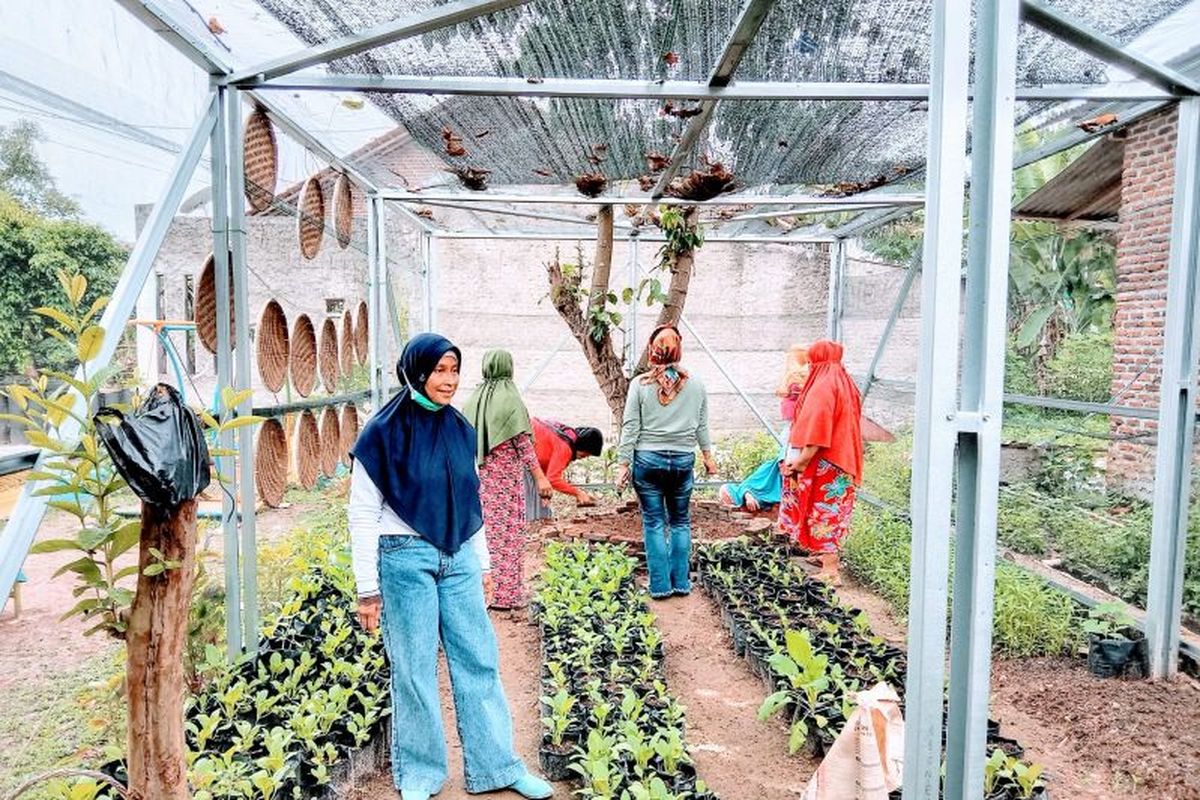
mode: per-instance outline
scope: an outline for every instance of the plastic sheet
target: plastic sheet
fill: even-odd
[[[129,417],[113,407],[102,407],[95,416],[98,436],[110,455],[117,470],[143,502],[165,507],[175,507],[203,491],[210,482],[210,458],[200,422],[195,413],[185,405],[178,391],[169,385],[159,383],[151,390],[149,398]]]

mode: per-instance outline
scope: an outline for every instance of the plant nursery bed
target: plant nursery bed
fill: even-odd
[[[581,540],[596,543],[604,542],[626,546],[631,553],[641,553],[643,549],[642,519],[636,499],[627,499],[614,506],[578,509],[573,515],[535,523],[534,529],[542,538],[568,541]],[[742,535],[767,532],[774,526],[773,517],[767,514],[756,514],[728,509],[711,500],[698,500],[693,502],[691,516],[694,541],[699,542],[731,539]]]

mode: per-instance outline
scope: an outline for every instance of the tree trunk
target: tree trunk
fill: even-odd
[[[143,503],[138,582],[127,629],[128,768],[130,796],[138,800],[187,800],[188,791],[183,720],[184,680],[183,660],[187,636],[188,613],[195,570],[196,500],[187,500],[176,510]],[[179,561],[179,566],[148,577],[145,568],[160,561],[149,552],[155,547],[167,561]]]
[[[609,289],[613,251],[613,206],[602,206],[599,212],[597,246],[590,291],[586,299],[587,314],[580,306],[579,295],[582,284],[582,272],[569,276],[564,275],[557,259],[547,265],[552,303],[580,346],[615,419],[622,418],[628,385],[621,359],[613,347],[611,332],[606,331],[598,341],[591,334],[590,318],[593,311],[603,309]]]
[[[694,265],[694,249],[688,249],[677,254],[671,269],[671,277],[666,299],[656,321],[655,328],[665,325],[678,325],[683,313]],[[684,214],[685,225],[690,228],[695,226],[699,211],[699,206],[689,206]],[[648,342],[642,348],[636,372],[640,373],[646,370],[648,366],[649,351]]]

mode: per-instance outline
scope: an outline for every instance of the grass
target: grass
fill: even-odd
[[[115,693],[115,682],[122,677],[121,646],[113,641],[105,649],[67,670],[40,675],[17,683],[0,694],[0,796],[6,796],[22,782],[32,776],[66,764],[103,762],[105,747],[123,736],[124,708]],[[42,800],[51,796],[45,789],[35,789],[21,797],[31,800]]]

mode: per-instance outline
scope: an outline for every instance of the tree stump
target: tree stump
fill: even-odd
[[[197,532],[196,502],[193,498],[172,509],[143,503],[138,580],[126,636],[127,655],[128,727],[127,739],[129,794],[136,800],[186,800],[188,793],[183,711],[185,685],[183,661],[187,635],[188,612],[195,573],[195,544]],[[157,571],[163,560],[180,564],[176,567]],[[151,552],[152,548],[162,553],[162,559]]]

